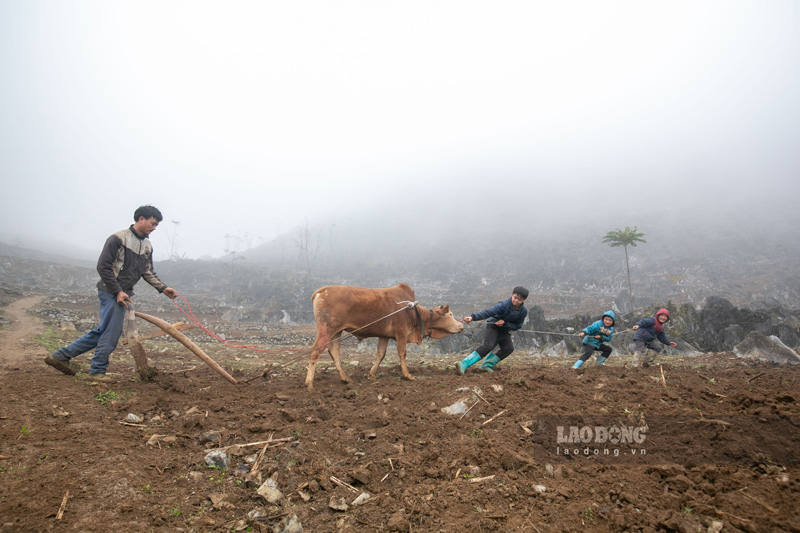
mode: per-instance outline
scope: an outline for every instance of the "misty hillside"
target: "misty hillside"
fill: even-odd
[[[326,228],[306,225],[258,247],[231,252],[219,260],[188,260],[156,261],[155,270],[164,281],[195,302],[204,301],[221,308],[243,307],[257,310],[264,320],[281,320],[285,312],[296,322],[311,321],[310,295],[318,288],[331,283],[381,288],[403,282],[410,283],[423,306],[448,302],[457,314],[476,311],[507,297],[516,284],[531,289],[530,305],[540,305],[548,318],[599,313],[613,306],[626,313],[629,309],[624,250],[601,243],[603,235],[616,227],[603,222],[594,227],[520,227],[495,235],[491,223],[462,229],[452,222],[429,228],[424,218],[397,228],[365,224],[340,224]],[[628,248],[635,310],[668,304],[702,306],[709,296],[723,297],[739,307],[758,308],[780,306],[787,309],[800,309],[800,244],[791,225],[733,227],[724,223],[688,224],[679,216],[639,228],[647,242]],[[93,264],[0,244],[0,274],[5,284],[35,289],[44,271],[47,288],[61,287],[65,291],[93,292],[97,276]],[[149,298],[152,292],[146,286],[136,291],[140,298]]]

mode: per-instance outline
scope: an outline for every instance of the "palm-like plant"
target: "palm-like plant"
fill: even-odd
[[[602,242],[608,244],[612,247],[616,247],[623,246],[625,250],[626,265],[629,290],[630,306],[631,312],[633,312],[633,304],[631,282],[627,246],[636,247],[638,242],[647,243],[643,238],[644,234],[639,232],[636,226],[632,229],[626,226],[624,230],[617,229],[609,232],[605,235]]]

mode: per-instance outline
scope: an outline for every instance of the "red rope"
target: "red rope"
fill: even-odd
[[[218,336],[205,327],[195,316],[192,311],[188,301],[181,295],[179,293],[173,302],[177,309],[193,323],[210,336],[219,341],[224,345],[231,348],[246,349],[263,352],[271,352],[298,351],[306,349],[304,348],[289,348],[278,350],[270,350],[258,348],[256,345],[242,345],[231,342],[223,338]],[[180,297],[186,304],[188,311],[188,313],[182,309],[180,305],[177,301],[177,297]]]

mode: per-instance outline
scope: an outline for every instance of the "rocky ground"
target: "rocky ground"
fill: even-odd
[[[5,325],[0,332],[0,368],[4,393],[0,411],[0,527],[4,531],[580,531],[800,531],[800,452],[800,367],[747,363],[727,351],[691,357],[671,356],[650,369],[630,369],[628,355],[613,355],[606,367],[571,371],[572,359],[515,353],[494,372],[457,376],[451,368],[460,355],[416,353],[408,358],[414,382],[402,380],[392,346],[376,380],[367,377],[372,355],[365,344],[347,346],[343,353],[352,382],[343,384],[326,360],[319,366],[313,394],[304,389],[306,349],[314,332],[307,326],[258,328],[259,350],[226,347],[196,329],[190,333],[198,344],[237,379],[238,385],[229,383],[176,342],[159,338],[143,342],[151,364],[160,371],[151,382],[140,381],[128,349],[118,349],[111,361],[116,384],[93,384],[86,379],[86,358],[75,378],[66,376],[41,363],[45,353],[79,334],[58,329],[61,315],[91,321],[95,302],[45,297],[19,297],[4,308]],[[236,341],[248,328],[227,326],[216,316],[199,316],[217,334]],[[166,307],[144,310],[174,323],[182,317]],[[228,467],[206,464],[211,450],[222,451]]]

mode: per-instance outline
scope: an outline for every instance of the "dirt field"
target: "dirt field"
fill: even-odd
[[[491,373],[454,374],[453,364],[460,356],[408,357],[414,382],[402,381],[392,346],[376,381],[366,378],[372,355],[344,350],[351,384],[343,384],[325,359],[318,370],[314,393],[305,392],[302,351],[255,352],[202,343],[202,347],[241,382],[235,386],[216,374],[178,343],[161,340],[144,341],[151,362],[160,372],[152,382],[140,382],[127,349],[113,354],[111,370],[119,383],[101,386],[86,381],[87,356],[82,357],[83,371],[73,378],[61,374],[41,362],[48,350],[33,340],[47,329],[26,311],[41,304],[36,298],[26,298],[5,308],[11,324],[0,332],[0,361],[4,396],[0,407],[0,529],[11,531],[301,531],[357,531],[453,532],[458,531],[800,531],[800,388],[798,368],[746,365],[729,353],[663,360],[663,366],[632,370],[625,356],[612,356],[607,367],[572,371],[572,360],[537,357],[518,351]],[[214,448],[225,448],[231,461],[228,470],[206,466],[203,458]],[[256,491],[270,477],[278,491],[272,504]],[[467,413],[449,414],[441,410],[462,401]],[[297,329],[297,338],[307,339],[309,327]]]

